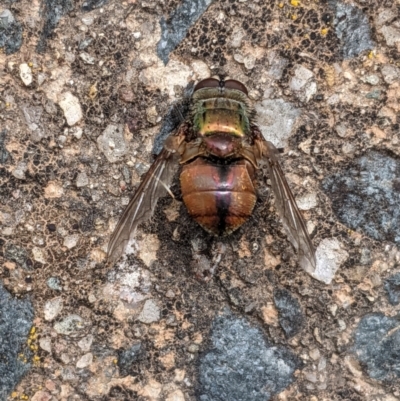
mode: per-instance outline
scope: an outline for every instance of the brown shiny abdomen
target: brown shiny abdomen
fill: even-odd
[[[181,187],[184,202],[191,216],[207,231],[218,236],[228,234],[237,229],[251,216],[256,200],[255,189],[253,185],[254,169],[252,165],[245,160],[238,161],[233,164],[217,164],[201,157],[183,166],[180,177]]]

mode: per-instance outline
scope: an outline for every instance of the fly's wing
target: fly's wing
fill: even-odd
[[[275,197],[275,202],[276,208],[281,218],[289,239],[299,254],[299,262],[301,267],[311,274],[315,271],[316,267],[315,250],[309,236],[303,219],[290,188],[279,163],[279,155],[278,151],[272,143],[268,141],[262,141],[263,156],[267,159],[267,163],[272,187]]]
[[[159,198],[165,196],[168,192],[173,178],[177,170],[179,157],[176,151],[167,149],[165,146],[146,174],[135,194],[124,211],[111,237],[108,248],[108,261],[113,264],[118,260],[123,253],[127,244],[134,234],[135,230],[139,224],[145,222],[151,217],[153,213]]]

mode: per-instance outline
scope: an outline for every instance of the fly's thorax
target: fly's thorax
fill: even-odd
[[[221,90],[218,88],[205,88],[197,91],[193,94],[193,106],[192,111],[194,127],[195,131],[200,135],[208,136],[216,133],[223,134],[229,134],[238,137],[248,136],[250,129],[250,121],[252,113],[247,96],[243,93],[236,90],[228,90],[230,89]]]

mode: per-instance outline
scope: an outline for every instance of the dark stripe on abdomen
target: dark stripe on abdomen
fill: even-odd
[[[226,218],[228,214],[232,199],[232,192],[224,190],[222,189],[231,187],[234,178],[231,170],[230,165],[221,165],[217,167],[218,174],[213,177],[216,183],[216,187],[220,189],[215,192],[217,213],[219,218],[218,230],[220,236],[224,233],[226,229]]]

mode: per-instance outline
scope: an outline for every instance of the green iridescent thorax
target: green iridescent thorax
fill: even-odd
[[[251,110],[248,104],[248,99],[246,95],[240,91],[227,89],[223,92],[218,88],[204,88],[195,92],[193,96],[193,117],[194,127],[197,132],[202,135],[209,135],[215,133],[225,133],[237,136],[245,136],[249,134],[250,128],[250,120]]]

